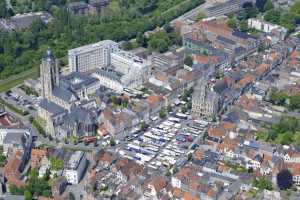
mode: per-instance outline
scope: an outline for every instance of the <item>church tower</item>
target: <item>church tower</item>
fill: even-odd
[[[40,66],[40,71],[41,87],[41,96],[46,99],[50,100],[52,96],[52,92],[54,88],[54,87],[59,85],[59,75],[58,62],[55,58],[50,49],[48,49],[42,60],[42,62]]]

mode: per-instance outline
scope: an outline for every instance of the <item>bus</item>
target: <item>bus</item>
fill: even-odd
[[[179,123],[180,123],[180,119],[178,118],[173,117],[169,117],[168,120],[172,122]]]
[[[188,116],[182,113],[177,112],[175,115],[176,117],[180,119],[187,120],[188,118]]]

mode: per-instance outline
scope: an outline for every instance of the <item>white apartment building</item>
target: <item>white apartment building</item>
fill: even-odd
[[[100,85],[113,90],[117,92],[118,93],[122,93],[125,86],[121,81],[121,76],[117,73],[116,72],[105,69],[98,69],[97,71],[92,74],[92,76],[98,79],[100,84]]]
[[[111,61],[110,57],[111,53],[118,50],[118,43],[115,42],[110,40],[106,40],[96,43],[87,45],[73,49],[69,50],[68,52],[69,68],[71,72],[77,71],[80,72],[88,72],[95,69],[99,68],[106,67],[111,64],[110,63]]]
[[[253,28],[260,31],[267,33],[276,33],[278,36],[280,40],[284,40],[285,37],[287,33],[287,29],[283,27],[276,24],[273,24],[269,22],[267,22],[261,19],[254,18],[250,18],[249,20],[248,18],[248,27]]]
[[[141,74],[145,76],[149,75],[148,74],[148,71],[150,67],[151,63],[150,61],[143,59],[129,52],[124,51],[122,50],[118,50],[120,51],[113,52],[111,55],[111,64],[117,72],[121,73],[126,75],[126,74],[130,73],[135,74]]]
[[[67,180],[68,183],[73,184],[78,184],[80,181],[86,169],[87,165],[87,160],[85,156],[84,152],[80,151],[75,151],[72,155],[68,163],[68,165],[66,169],[65,170],[65,176]]]

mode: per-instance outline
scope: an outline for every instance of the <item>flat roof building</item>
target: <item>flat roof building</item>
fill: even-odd
[[[70,71],[73,72],[77,71],[78,72],[87,72],[100,68],[106,67],[110,65],[111,59],[110,57],[111,53],[118,50],[118,43],[115,42],[110,40],[104,40],[99,42],[72,49],[68,51],[69,67]]]
[[[65,175],[68,182],[68,183],[73,184],[78,184],[80,181],[86,169],[87,165],[87,160],[85,156],[84,152],[80,151],[75,151],[74,154],[72,154],[65,170]]]

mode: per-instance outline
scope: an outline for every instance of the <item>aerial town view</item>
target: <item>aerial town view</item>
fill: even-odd
[[[0,199],[7,200],[300,200],[300,0],[0,0]]]

